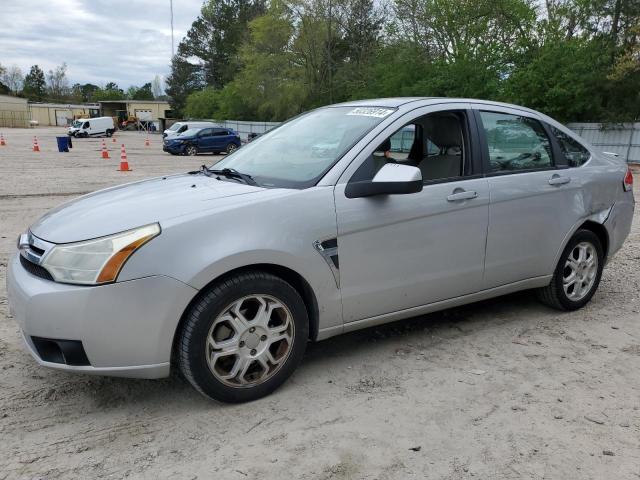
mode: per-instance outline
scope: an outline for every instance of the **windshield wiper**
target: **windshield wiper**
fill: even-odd
[[[258,184],[251,175],[239,172],[232,168],[214,169],[210,169],[203,164],[202,169],[203,173],[208,176],[211,176],[211,174],[225,176],[229,178],[239,179],[248,185],[254,186],[258,186]]]

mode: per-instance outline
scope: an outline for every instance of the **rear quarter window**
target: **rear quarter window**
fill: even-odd
[[[578,167],[584,164],[590,159],[591,155],[589,151],[577,141],[562,131],[555,127],[551,127],[552,132],[558,142],[561,151],[570,167]]]

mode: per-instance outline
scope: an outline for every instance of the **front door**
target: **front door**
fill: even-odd
[[[440,111],[417,117],[402,119],[392,125],[354,161],[360,164],[349,181],[363,180],[363,175],[371,177],[386,162],[402,163],[419,167],[424,181],[423,191],[417,193],[360,198],[346,198],[345,183],[338,183],[335,189],[335,198],[338,228],[339,271],[345,323],[361,320],[476,292],[482,288],[489,196],[487,180],[480,175],[474,175],[470,136],[474,131],[466,110]],[[413,134],[413,140],[405,148],[404,136]]]
[[[198,133],[198,152],[209,152],[214,151],[215,138],[213,135],[213,128],[205,128]]]

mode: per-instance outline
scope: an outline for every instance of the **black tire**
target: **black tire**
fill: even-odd
[[[198,391],[208,398],[229,403],[238,403],[256,400],[269,394],[285,382],[301,362],[308,338],[309,322],[304,302],[298,293],[291,285],[280,278],[262,271],[249,271],[234,275],[209,287],[204,293],[190,308],[186,315],[185,321],[178,334],[176,346],[177,363],[182,374]],[[243,297],[251,295],[269,295],[275,297],[290,310],[294,326],[293,341],[287,356],[279,368],[263,382],[250,386],[231,386],[224,383],[213,374],[206,359],[206,339],[215,320],[227,307]]]
[[[579,309],[589,302],[597,290],[601,277],[604,264],[604,251],[600,240],[596,234],[589,230],[583,229],[579,229],[574,235],[568,243],[561,256],[555,270],[551,281],[548,286],[538,289],[537,294],[540,301],[545,304],[556,309],[566,311],[570,311]],[[563,280],[565,265],[569,256],[573,251],[577,245],[584,242],[590,243],[595,248],[598,263],[595,280],[589,290],[584,297],[577,301],[575,301],[569,298],[563,287]]]
[[[228,154],[232,153],[238,149],[238,147],[237,145],[233,143],[229,143],[224,151]]]
[[[107,130],[106,133],[106,137],[109,138],[112,136],[113,132],[112,130]]]
[[[194,145],[187,145],[184,152],[185,152],[185,155],[192,156],[194,156],[198,154],[198,150],[196,146]]]

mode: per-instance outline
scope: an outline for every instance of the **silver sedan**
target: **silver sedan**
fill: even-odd
[[[27,348],[41,365],[69,371],[146,378],[167,377],[173,364],[203,395],[226,402],[244,402],[269,394],[286,380],[301,361],[307,343],[362,328],[532,288],[543,302],[562,311],[583,307],[596,292],[605,263],[618,250],[629,233],[634,207],[631,172],[620,159],[599,152],[553,119],[524,107],[467,99],[395,98],[353,102],[320,108],[294,118],[233,153],[214,166],[179,175],[152,179],[92,193],[50,211],[19,237],[17,254],[10,261],[7,278],[10,308],[23,333]]]

